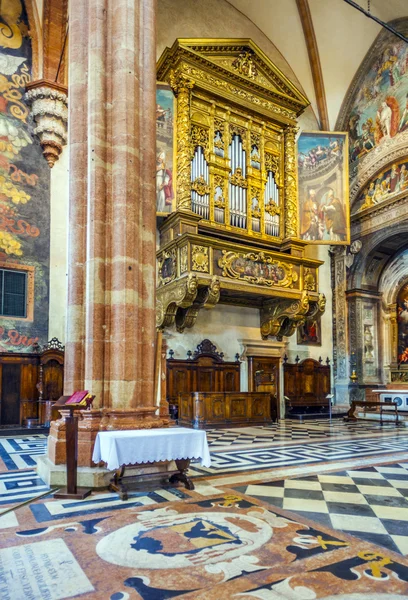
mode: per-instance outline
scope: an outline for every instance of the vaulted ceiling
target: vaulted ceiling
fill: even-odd
[[[340,108],[349,86],[358,68],[382,27],[342,0],[274,0],[229,0],[229,3],[251,19],[273,43],[285,58],[295,73],[311,103],[319,121],[318,99],[313,80],[311,63],[308,50],[313,42],[310,35],[305,35],[301,17],[303,4],[308,4],[317,47],[318,58],[320,63],[330,130],[334,128]],[[370,0],[370,10],[373,15],[386,22],[408,15],[408,0]],[[368,0],[355,0],[355,2],[367,10]]]
[[[382,27],[342,0],[218,0],[219,6],[226,4],[251,21],[250,27],[256,26],[272,43],[292,70],[310,101],[318,121],[323,129],[334,129],[340,108],[352,80],[358,68]],[[172,6],[178,13],[177,35],[180,28],[180,37],[189,37],[188,16],[214,3],[209,0],[158,0],[158,11],[166,13]],[[373,15],[386,22],[408,15],[408,0],[354,0],[365,9],[370,8]],[[29,0],[36,3],[40,20],[46,7],[50,5],[66,4],[67,0]],[[212,15],[210,10],[203,24],[203,37],[209,37],[208,32]],[[175,29],[173,24],[169,27],[168,16],[164,15],[162,22],[171,30]],[[215,21],[214,26],[217,31],[220,27],[220,23]]]

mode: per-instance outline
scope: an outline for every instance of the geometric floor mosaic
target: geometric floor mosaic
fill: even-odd
[[[192,465],[189,472],[192,477],[200,476],[215,477],[228,474],[269,469],[275,469],[287,466],[315,464],[321,462],[344,460],[350,458],[359,458],[367,456],[380,456],[397,452],[408,452],[408,436],[387,438],[364,438],[359,441],[356,439],[344,441],[318,442],[311,444],[289,444],[279,447],[218,452],[211,451],[211,467],[203,467],[196,463]]]
[[[39,477],[34,469],[19,472],[5,473],[0,473],[0,506],[8,504],[17,504],[33,498],[45,492],[49,489]]]
[[[396,437],[408,435],[408,428],[396,428],[394,423],[386,423],[382,426],[377,422],[362,421],[356,422],[345,422],[341,419],[318,419],[301,422],[289,420],[282,420],[269,426],[264,426],[223,429],[207,429],[207,439],[211,449],[215,450],[219,447],[251,446],[262,445],[279,442],[287,442],[301,440],[311,440],[325,438],[337,438],[359,436],[373,433],[378,434],[392,434]]]
[[[17,437],[6,437],[0,438],[0,457],[8,470],[13,470],[30,468],[35,467],[38,456],[45,454],[47,447],[47,436],[42,434]]]
[[[340,530],[408,556],[408,463],[395,463],[384,465],[275,481],[246,486],[233,487],[236,491],[265,501],[275,506],[291,511],[336,530]]]

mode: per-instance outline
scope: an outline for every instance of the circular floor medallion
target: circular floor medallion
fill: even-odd
[[[96,551],[103,560],[120,566],[153,569],[185,568],[229,560],[257,549],[267,542],[273,536],[273,530],[268,524],[257,518],[229,513],[198,513],[167,515],[141,514],[138,521],[117,530],[108,535],[97,544]]]

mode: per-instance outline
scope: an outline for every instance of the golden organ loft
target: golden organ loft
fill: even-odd
[[[298,238],[297,168],[295,143],[297,118],[308,105],[307,100],[251,40],[212,40],[180,39],[164,51],[158,63],[158,80],[169,83],[176,99],[175,166],[175,209],[161,224],[158,263],[157,313],[158,327],[162,329],[175,323],[179,331],[193,326],[199,310],[215,306],[218,302],[256,306],[260,309],[261,337],[291,335],[300,324],[324,311],[325,299],[318,291],[318,269],[322,262],[304,257],[305,243]]]

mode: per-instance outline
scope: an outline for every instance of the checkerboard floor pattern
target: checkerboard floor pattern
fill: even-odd
[[[289,510],[323,524],[385,547],[404,555],[408,555],[408,463],[404,462],[319,475],[267,482],[256,485],[234,487],[236,491],[255,497],[281,508]]]

